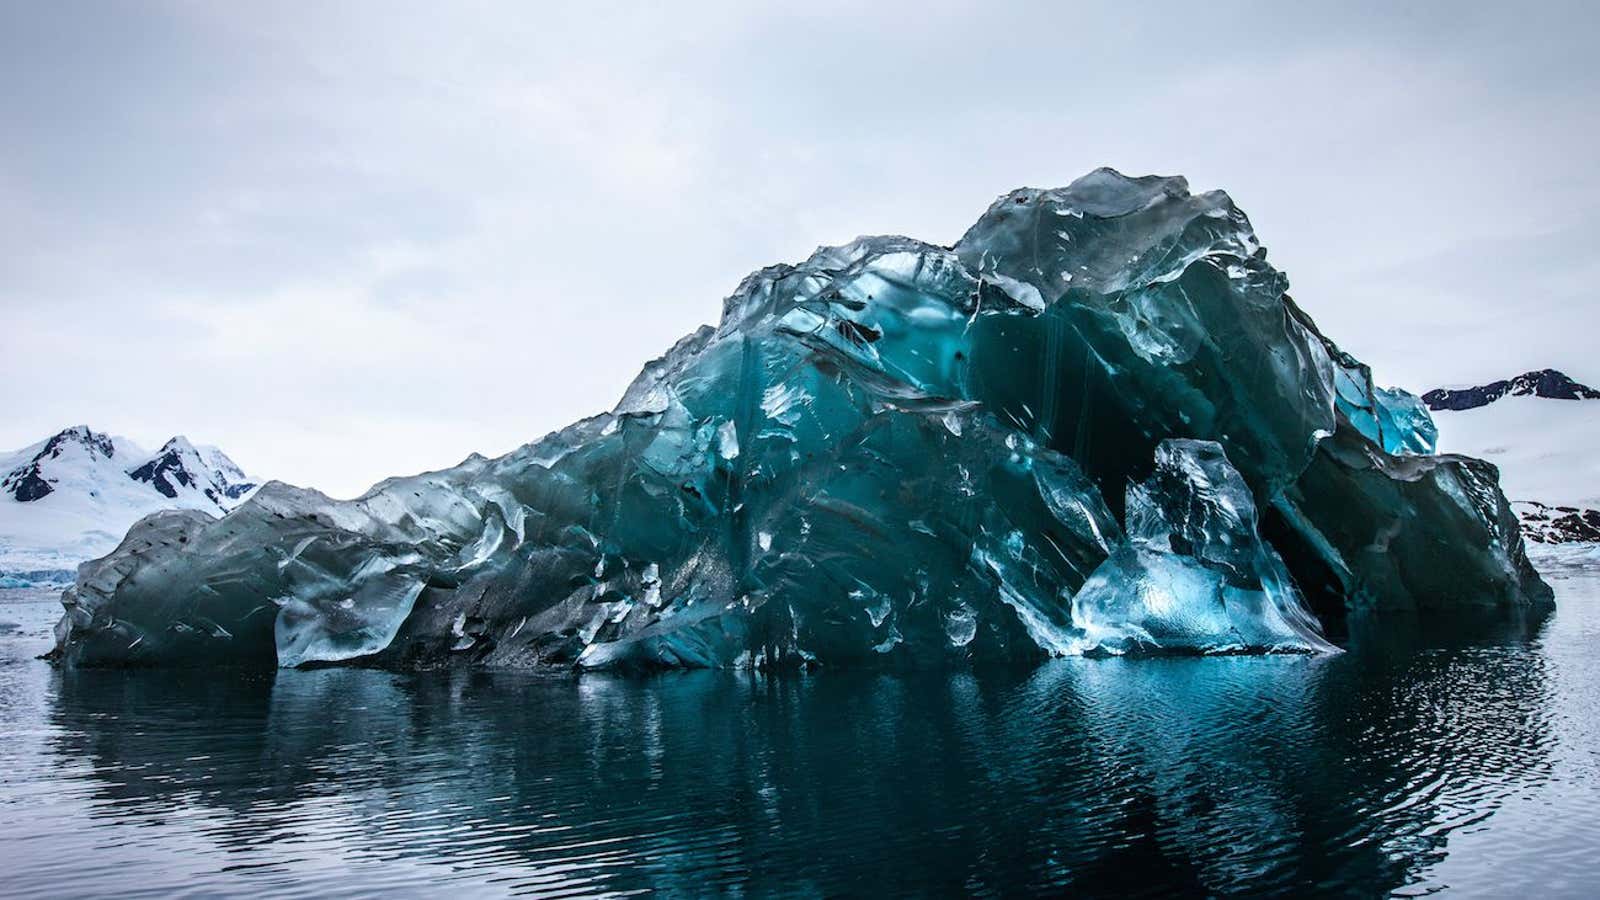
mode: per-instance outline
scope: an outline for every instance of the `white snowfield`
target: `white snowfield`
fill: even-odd
[[[1442,453],[1460,453],[1488,460],[1500,468],[1501,487],[1512,501],[1534,501],[1548,505],[1600,509],[1600,400],[1565,400],[1526,396],[1506,396],[1477,409],[1431,412],[1439,431],[1438,450]]]
[[[79,563],[111,552],[134,522],[155,511],[174,508],[195,509],[221,516],[252,494],[255,484],[218,448],[192,445],[184,436],[174,437],[152,454],[125,438],[99,434],[79,426],[19,450],[0,454],[0,479],[5,479],[0,498],[0,577],[19,582],[69,580]],[[49,487],[48,494],[24,501],[18,495],[37,494],[41,482]],[[26,479],[32,490],[21,488]]]

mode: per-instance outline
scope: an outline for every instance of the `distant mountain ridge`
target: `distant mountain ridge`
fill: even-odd
[[[41,573],[62,575],[81,562],[111,551],[134,522],[157,510],[178,508],[198,510],[214,516],[224,514],[248,497],[258,485],[218,448],[195,445],[182,435],[169,439],[153,455],[127,439],[100,433],[82,425],[64,429],[47,439],[11,453],[0,453],[0,578],[26,582],[39,581]]]
[[[1461,411],[1483,407],[1505,396],[1532,396],[1549,399],[1575,400],[1600,399],[1600,391],[1575,381],[1560,371],[1552,369],[1543,369],[1478,386],[1463,388],[1437,388],[1422,395],[1423,400],[1430,410],[1443,411]]]

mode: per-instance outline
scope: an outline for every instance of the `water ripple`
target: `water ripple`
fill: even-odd
[[[196,673],[59,673],[29,659],[47,639],[48,611],[11,598],[4,619],[40,619],[0,645],[0,806],[7,894],[316,896],[437,893],[561,896],[1063,892],[1127,895],[1317,892],[1414,895],[1450,888],[1508,893],[1534,872],[1547,892],[1581,894],[1588,885],[1600,800],[1600,662],[1589,649],[1600,632],[1600,579],[1558,579],[1562,609],[1550,623],[1498,622],[1446,631],[1397,621],[1352,623],[1349,652],[1333,657],[1059,661],[1033,669],[910,675],[831,673],[770,679],[742,673],[683,673],[650,678],[321,670],[254,679]]]

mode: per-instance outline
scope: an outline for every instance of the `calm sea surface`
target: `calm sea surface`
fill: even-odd
[[[48,593],[0,591],[0,893],[21,896],[630,894],[848,894],[1072,892],[1111,895],[1264,891],[1600,896],[1600,575],[1554,574],[1559,610],[1541,621],[1488,621],[1446,631],[1399,622],[1357,624],[1347,653],[1333,657],[1058,661],[1027,670],[915,674],[825,673],[777,678],[706,672],[640,677],[322,670],[255,679],[213,674],[59,672],[38,660],[59,607]]]

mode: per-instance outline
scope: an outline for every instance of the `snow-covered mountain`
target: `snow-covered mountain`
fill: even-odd
[[[199,494],[220,510],[227,511],[258,485],[248,479],[235,463],[215,447],[196,447],[181,435],[169,440],[155,455],[127,474],[133,481],[148,485],[161,495],[178,502],[178,506],[191,508],[184,498]],[[205,503],[191,507],[212,511]]]
[[[152,455],[125,438],[113,437],[77,425],[21,450],[0,455],[0,579],[31,582],[68,579],[78,563],[110,552],[134,522],[155,511],[173,508],[195,509],[219,516],[246,498],[258,486],[218,448],[193,445],[185,436],[173,437]]]
[[[1523,521],[1524,534],[1534,542],[1600,541],[1600,417],[1600,392],[1548,368],[1481,386],[1435,390],[1422,395],[1439,429],[1438,451],[1473,455],[1495,463],[1500,469],[1502,487]]]
[[[1424,394],[1422,400],[1433,411],[1462,411],[1483,407],[1503,397],[1527,396],[1548,399],[1577,400],[1600,399],[1600,392],[1573,380],[1562,372],[1552,369],[1526,372],[1513,378],[1495,381],[1485,385],[1434,389]]]

